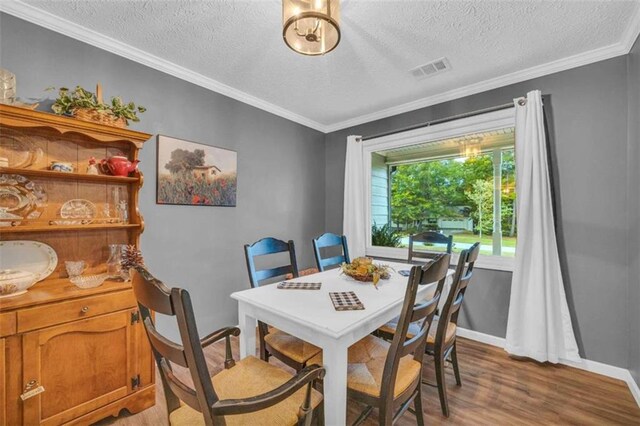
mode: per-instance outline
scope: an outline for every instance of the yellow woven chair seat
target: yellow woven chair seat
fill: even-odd
[[[315,274],[319,272],[320,271],[316,268],[308,268],[299,271],[299,277],[301,277]],[[285,275],[285,280],[290,280],[294,278],[293,274],[290,273]]]
[[[357,391],[376,397],[380,396],[383,372],[390,344],[382,339],[369,335],[350,347],[348,351],[348,367],[347,384],[348,388]],[[419,378],[422,365],[413,359],[413,355],[408,355],[400,359],[394,391],[394,397],[398,396],[409,387],[412,382]],[[323,365],[322,352],[309,361],[309,365],[316,364]]]
[[[321,349],[298,338],[281,331],[275,328],[270,328],[270,332],[264,338],[265,342],[280,353],[288,357],[301,364],[305,363],[315,355],[319,353]]]
[[[283,384],[293,376],[281,369],[252,356],[249,356],[237,362],[233,368],[226,369],[212,377],[212,382],[220,400],[253,397],[270,391]],[[298,421],[298,412],[305,398],[306,386],[285,400],[266,409],[245,414],[225,416],[226,425],[233,426],[253,425],[258,426],[287,425],[295,425]],[[204,425],[203,414],[184,404],[169,415],[170,426],[199,426]],[[322,394],[312,389],[312,407],[316,408],[322,400]]]
[[[438,320],[434,319],[429,330],[427,338],[427,344],[435,345],[435,340],[438,327]],[[396,329],[397,325],[397,318],[379,328],[380,331],[385,332],[391,334],[395,334]],[[456,324],[450,322],[447,327],[445,341],[449,341],[453,339],[456,334],[457,328]],[[418,333],[419,329],[419,325],[415,323],[411,323],[408,330],[407,335],[408,338],[412,338]]]

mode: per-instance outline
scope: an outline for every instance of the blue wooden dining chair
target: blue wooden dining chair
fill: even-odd
[[[346,237],[343,235],[338,235],[331,233],[326,233],[312,240],[317,267],[321,272],[330,267],[350,262]],[[324,248],[337,247],[341,246],[341,255],[339,255],[327,258],[322,258],[321,251]]]
[[[260,283],[268,279],[279,277],[291,274],[295,277],[299,276],[295,252],[294,242],[290,240],[287,242],[270,237],[266,237],[250,245],[247,243],[244,247],[247,266],[251,285],[255,288],[260,286]],[[282,266],[262,269],[256,269],[255,258],[261,256],[272,255],[284,252],[289,252],[290,263]]]
[[[247,266],[251,286],[256,289],[266,280],[281,277],[286,280],[287,274],[297,278],[299,274],[296,259],[294,243],[291,239],[287,242],[270,237],[266,237],[250,245],[246,243],[244,247]],[[321,351],[321,349],[298,338],[259,321],[258,327],[260,350],[260,358],[265,361],[272,355],[282,362],[298,371],[306,367],[307,361]],[[255,263],[255,257],[274,255],[288,251],[289,257],[289,264],[275,267],[270,267],[257,270]]]

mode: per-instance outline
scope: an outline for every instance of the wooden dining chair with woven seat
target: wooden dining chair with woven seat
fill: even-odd
[[[467,288],[473,274],[474,265],[478,257],[480,249],[480,243],[476,242],[469,249],[461,251],[452,285],[439,317],[434,320],[433,327],[435,335],[427,339],[426,351],[434,357],[437,384],[442,411],[445,416],[449,417],[449,410],[446,390],[445,375],[445,362],[450,356],[457,386],[462,385],[457,354],[457,321]]]
[[[448,418],[449,412],[446,390],[445,375],[446,360],[450,357],[457,385],[461,387],[461,380],[457,355],[456,339],[458,315],[464,299],[464,295],[472,276],[474,264],[479,254],[480,243],[475,243],[469,249],[461,251],[452,284],[442,309],[441,315],[435,318],[427,338],[426,352],[434,358],[437,386],[443,414]],[[392,321],[379,329],[378,334],[382,337],[389,340],[393,338],[398,325]],[[417,331],[417,325],[410,324],[406,338],[411,339]]]
[[[198,333],[190,296],[186,290],[178,288],[169,288],[155,278],[142,266],[137,266],[133,275],[132,284],[145,327],[158,367],[164,391],[170,426],[225,425],[310,425],[314,411],[323,420],[322,394],[313,388],[313,382],[324,377],[324,369],[319,366],[309,366],[294,376],[275,366],[251,356],[235,362],[232,356],[230,337],[240,335],[240,330],[236,327],[223,328],[201,339]],[[202,348],[224,339],[226,344],[225,369],[211,377]],[[156,330],[151,311],[176,318],[181,344],[173,342]],[[187,368],[192,384],[180,378],[174,372],[172,364]]]
[[[379,410],[379,425],[391,425],[413,405],[418,425],[424,425],[421,388],[422,362],[425,352],[426,338],[434,316],[440,296],[438,289],[430,300],[416,303],[418,286],[442,280],[446,276],[449,263],[449,254],[443,254],[428,265],[412,267],[408,282],[398,328],[402,334],[398,334],[391,343],[370,334],[356,343],[348,349],[347,388],[348,397],[363,403],[367,406],[354,424],[361,424],[375,407]],[[418,328],[417,333],[410,339],[403,338],[410,324],[417,324]],[[322,364],[322,352],[309,361],[314,364]]]
[[[329,268],[341,265],[343,263],[350,263],[350,260],[346,236],[342,235],[338,235],[331,233],[326,233],[312,240],[317,267],[321,272]],[[331,257],[325,258],[322,257],[322,251],[334,249],[335,248],[340,248],[340,254]]]
[[[413,262],[414,258],[425,259],[431,259],[438,255],[439,251],[432,251],[416,250],[414,246],[417,243],[433,245],[437,244],[445,246],[446,253],[452,254],[453,242],[453,236],[451,235],[447,236],[441,233],[433,231],[426,231],[421,233],[415,234],[409,236],[408,259],[409,264]]]
[[[251,286],[256,289],[266,281],[278,278],[289,279],[288,276],[295,278],[299,277],[294,244],[291,240],[287,242],[270,237],[266,237],[252,244],[244,246],[247,267]],[[287,365],[299,371],[307,365],[309,359],[321,351],[321,349],[296,337],[275,328],[269,326],[263,322],[259,321],[258,328],[260,351],[260,358],[267,362],[272,355]],[[279,255],[279,253],[288,253],[289,263],[285,265],[260,269],[256,267],[256,257]]]

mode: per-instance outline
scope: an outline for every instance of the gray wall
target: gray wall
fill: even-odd
[[[506,103],[530,90],[539,89],[543,92],[550,125],[555,195],[557,206],[559,244],[570,308],[581,354],[585,358],[623,367],[628,367],[629,350],[627,242],[627,124],[627,58],[624,56],[429,107],[328,134],[326,138],[326,230],[340,232],[342,225],[342,194],[346,136],[352,134],[365,136],[430,120]],[[481,332],[505,337],[511,273],[483,270],[478,273],[465,301],[465,314],[461,324]]]
[[[636,381],[640,386],[640,165],[640,39],[638,39],[628,58],[628,82],[629,106],[628,121],[629,143],[628,168],[629,178],[628,187],[630,210],[629,221],[629,264],[630,268],[629,277],[629,295],[628,299],[629,319],[629,368]]]
[[[42,90],[50,85],[74,87],[78,84],[90,89],[101,81],[107,96],[119,94],[148,108],[140,123],[132,125],[133,129],[155,134],[162,134],[232,149],[238,151],[238,196],[236,208],[215,207],[161,206],[155,204],[156,141],[148,141],[141,153],[141,169],[146,177],[140,200],[140,207],[145,219],[146,229],[142,237],[142,250],[150,270],[170,285],[186,287],[191,292],[201,333],[207,333],[222,326],[237,324],[237,304],[228,296],[231,292],[249,287],[242,246],[267,235],[296,241],[300,267],[314,264],[310,240],[322,232],[324,225],[324,137],[321,133],[93,47],[2,13],[0,17],[0,64],[17,75],[19,97],[54,96]]]
[[[17,73],[20,97],[42,97],[46,86],[80,85],[89,88],[101,81],[108,95],[120,94],[150,108],[134,129],[198,141],[239,151],[238,208],[159,206],[155,205],[155,142],[149,142],[143,150],[141,168],[147,179],[141,195],[141,208],[147,224],[141,245],[151,271],[170,284],[184,286],[192,292],[201,333],[236,322],[236,305],[227,295],[248,286],[241,245],[267,235],[296,240],[300,264],[301,268],[314,263],[308,241],[323,230],[341,232],[345,141],[347,134],[366,135],[507,102],[535,88],[547,95],[545,104],[549,117],[558,220],[558,234],[570,307],[582,357],[632,369],[637,380],[640,359],[639,264],[640,203],[638,197],[640,150],[638,136],[639,90],[638,42],[630,57],[621,57],[506,87],[325,135],[294,123],[5,14],[0,14],[0,65]],[[490,335],[505,336],[511,273],[479,269],[475,284],[469,291],[461,325]]]

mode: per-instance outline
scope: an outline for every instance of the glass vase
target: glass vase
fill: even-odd
[[[122,268],[121,264],[122,256],[122,249],[123,245],[119,244],[109,244],[109,250],[110,254],[107,263],[107,274],[110,279],[117,279],[121,278],[121,272]]]

